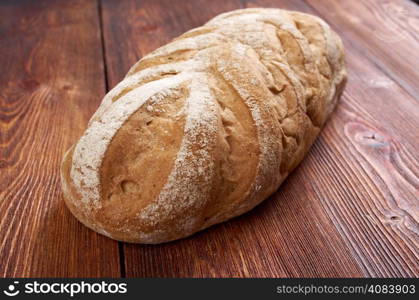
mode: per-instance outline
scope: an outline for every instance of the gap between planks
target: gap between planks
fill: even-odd
[[[397,85],[410,96],[414,99],[416,98],[416,95],[408,88],[403,84],[400,82],[400,78],[391,73],[391,70],[388,70],[388,68],[384,67],[371,58],[371,55],[367,53],[360,48],[358,43],[353,43],[352,45],[354,50],[355,49],[358,53],[360,55],[365,55],[369,62],[371,63],[378,69],[382,72]],[[319,16],[320,16],[330,24],[332,24],[332,23],[329,19],[329,17],[324,15],[318,8],[308,1],[306,0],[302,0],[309,8]],[[334,24],[331,26],[336,27]]]
[[[101,46],[101,51],[103,68],[104,76],[104,81],[106,92],[107,93],[108,93],[110,88],[109,87],[110,85],[108,79],[108,72],[106,54],[106,49],[104,32],[103,27],[102,1],[103,0],[97,0],[97,9],[99,22],[99,26]],[[122,242],[118,241],[117,240],[118,245],[119,261],[121,278],[125,278],[126,276],[125,263],[124,246]]]

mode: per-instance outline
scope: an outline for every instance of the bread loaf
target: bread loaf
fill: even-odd
[[[61,172],[63,193],[67,205],[71,211],[83,224],[100,233],[117,240],[141,243],[161,243],[181,238],[249,211],[275,191],[306,154],[335,105],[346,80],[343,47],[340,39],[322,19],[307,14],[277,9],[254,8],[233,11],[219,15],[201,27],[189,31],[164,46],[145,56],[131,68],[125,78],[106,95],[82,137],[65,155]]]

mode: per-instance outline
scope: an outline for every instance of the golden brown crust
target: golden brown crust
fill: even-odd
[[[107,94],[81,139],[65,156],[62,169],[62,184],[67,205],[75,216],[83,223],[94,230],[115,239],[141,243],[159,243],[181,238],[250,210],[274,192],[305,155],[331,112],[345,84],[346,76],[342,43],[337,35],[319,18],[305,14],[275,9],[255,9],[236,10],[217,16],[201,27],[192,30],[146,56],[133,66],[123,81]]]

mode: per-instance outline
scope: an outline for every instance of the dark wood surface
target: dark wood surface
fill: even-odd
[[[0,276],[151,277],[419,277],[419,87],[418,60],[419,7],[412,2],[405,0],[332,1],[320,0],[287,1],[283,0],[175,0],[29,1],[0,1],[0,174]],[[61,196],[58,170],[63,153],[82,133],[89,118],[106,92],[122,79],[129,67],[145,54],[164,44],[185,31],[200,25],[221,12],[244,7],[277,7],[312,13],[324,18],[342,38],[345,45],[349,80],[338,107],[306,158],[274,195],[249,213],[179,241],[153,246],[119,243],[99,235],[82,226],[67,210]]]

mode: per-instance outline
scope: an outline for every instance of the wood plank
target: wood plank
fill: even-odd
[[[362,45],[356,40],[345,39],[341,31],[346,32],[341,23],[335,30],[342,36],[346,51],[349,80],[340,104],[303,165],[312,169],[304,176],[310,176],[314,187],[330,217],[351,249],[354,256],[369,276],[419,276],[419,255],[418,251],[419,215],[418,207],[419,191],[419,155],[417,151],[419,144],[419,112],[417,108],[417,100],[410,96],[403,86],[391,78],[378,66],[361,53]],[[247,5],[277,6],[317,14],[313,9],[302,2],[293,2],[261,0],[257,1],[246,1]],[[312,154],[317,158],[310,167]]]
[[[78,139],[105,92],[103,63],[97,2],[77,0],[61,1],[0,1],[0,64],[2,68],[0,75],[0,178],[0,277],[92,277],[101,276],[114,277],[120,275],[118,243],[93,232],[77,222],[64,205],[59,180],[59,167],[64,152]]]
[[[145,1],[127,1],[101,0],[102,6],[103,27],[106,59],[109,88],[111,88],[121,81],[130,67],[144,55],[167,43],[177,36],[192,28],[203,25],[201,8],[197,14],[197,8],[205,6],[205,12],[213,16],[236,8],[241,5],[238,0],[226,1],[221,5],[208,5],[208,1],[200,0],[196,1],[184,0],[178,1],[174,6],[171,0]]]
[[[213,227],[186,239],[158,246],[124,245],[126,276],[131,277],[135,276],[146,277],[289,277],[327,277],[358,277],[368,275],[368,269],[362,265],[362,261],[337,225],[336,215],[325,204],[325,197],[322,193],[322,187],[314,184],[320,174],[317,154],[310,153],[301,166],[290,177],[275,195],[249,213],[228,222]],[[247,5],[264,6],[257,1],[252,3],[233,1],[182,1],[169,8],[170,1],[140,1],[124,2],[107,0],[103,2],[103,16],[108,74],[108,79],[112,86],[122,79],[129,67],[142,55],[165,43],[174,37],[189,29],[202,24],[218,13]]]
[[[419,9],[417,5],[407,0],[392,0],[338,1],[306,0],[312,7],[318,13],[338,30],[343,38],[354,43],[361,55],[366,56],[389,76],[396,81],[418,101],[419,92],[419,73],[417,69],[417,65],[419,58],[418,50],[419,38]]]

